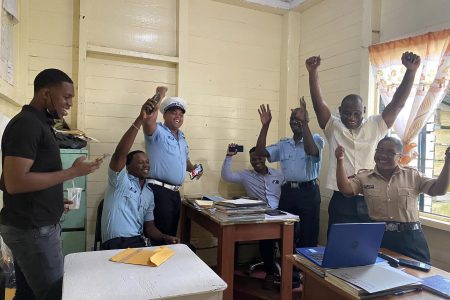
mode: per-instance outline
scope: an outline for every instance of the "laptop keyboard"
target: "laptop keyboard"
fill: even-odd
[[[309,255],[313,258],[317,260],[318,261],[320,261],[320,264],[322,262],[324,253],[310,253]]]

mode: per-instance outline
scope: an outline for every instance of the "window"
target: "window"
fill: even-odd
[[[427,122],[414,142],[417,144],[418,157],[410,162],[410,166],[415,167],[427,176],[435,178],[440,174],[444,163],[446,148],[450,146],[450,90],[443,101],[438,107],[436,111]],[[418,197],[420,212],[429,213],[434,215],[434,217],[441,218],[447,222],[450,217],[450,188],[446,195],[433,197],[423,194]],[[383,112],[384,106],[380,96],[379,107],[379,112]],[[391,132],[391,136],[397,136],[395,132]]]
[[[422,130],[418,137],[418,148],[419,156],[417,160],[417,166],[420,171],[430,177],[436,177],[441,173],[445,158],[445,151],[450,145],[450,93],[449,91],[443,101]],[[445,195],[433,197],[426,195],[419,196],[419,203],[420,211],[448,218],[450,217],[450,192],[448,191]]]

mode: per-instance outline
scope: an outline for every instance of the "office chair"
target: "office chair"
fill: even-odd
[[[97,215],[95,232],[94,249],[94,251],[99,250],[102,243],[101,236],[101,225],[102,213],[103,209],[104,199],[102,199],[99,204],[97,210]]]

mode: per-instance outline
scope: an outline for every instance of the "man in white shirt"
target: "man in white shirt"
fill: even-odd
[[[221,175],[224,180],[234,183],[242,184],[246,190],[247,196],[253,197],[264,201],[273,209],[277,209],[281,192],[281,188],[284,178],[281,171],[272,168],[268,168],[265,164],[265,157],[257,156],[254,147],[249,151],[250,155],[250,160],[253,170],[244,170],[236,172],[231,172],[231,165],[232,157],[237,154],[237,151],[229,151],[237,145],[231,143],[228,148],[226,156],[222,166]],[[268,289],[273,288],[274,275],[275,271],[274,254],[275,240],[261,240],[259,243],[260,252],[264,265],[264,269],[266,273],[266,277],[264,283],[264,287]]]
[[[402,81],[395,93],[392,100],[386,107],[381,115],[370,116],[368,119],[364,119],[365,108],[359,95],[351,94],[344,97],[339,108],[340,117],[332,116],[329,107],[323,99],[319,85],[318,70],[321,60],[320,56],[314,56],[307,59],[305,63],[309,74],[309,86],[314,109],[320,126],[323,130],[328,141],[329,149],[329,169],[326,187],[334,191],[328,208],[329,218],[328,229],[333,223],[364,222],[370,221],[367,211],[367,207],[363,196],[356,195],[349,199],[339,192],[336,182],[336,160],[334,156],[334,150],[340,145],[347,149],[343,161],[347,176],[353,175],[360,169],[372,169],[374,165],[372,158],[378,141],[386,135],[403,107],[410,93],[414,80],[416,72],[420,64],[420,57],[412,52],[406,52],[401,56],[402,63],[407,69]]]

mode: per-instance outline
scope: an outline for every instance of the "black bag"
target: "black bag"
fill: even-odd
[[[59,132],[55,132],[55,137],[59,148],[66,149],[80,149],[86,147],[87,143],[87,141],[83,139],[76,136],[70,134],[66,134]]]

